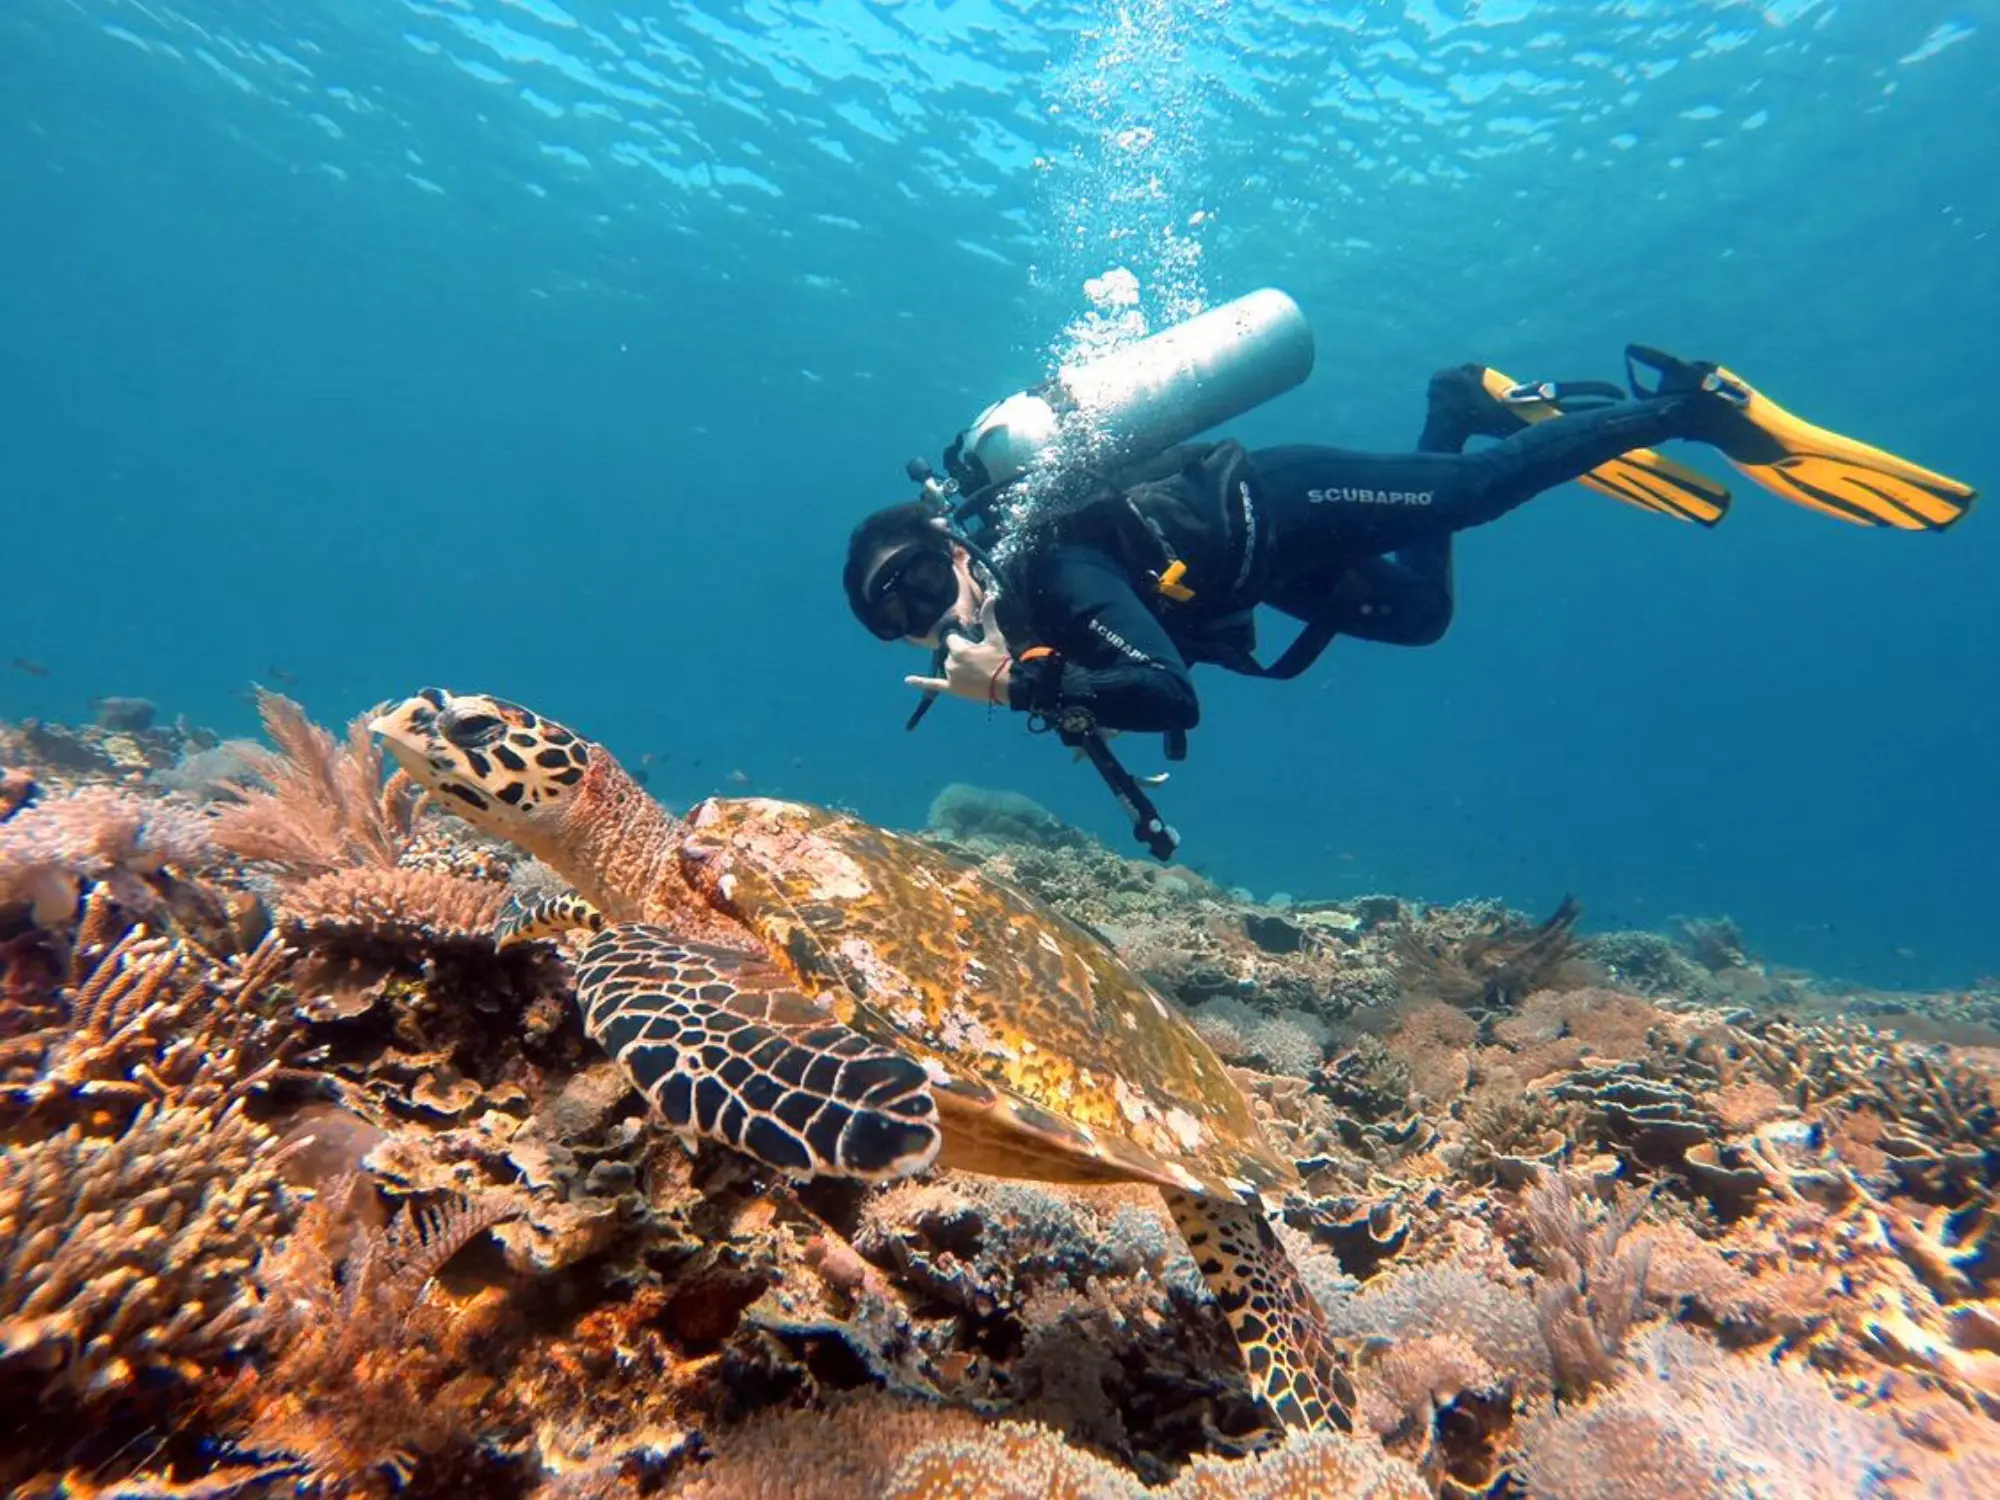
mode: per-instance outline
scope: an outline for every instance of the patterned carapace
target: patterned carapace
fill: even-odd
[[[1323,1319],[1270,1224],[1261,1193],[1296,1182],[1295,1166],[1271,1146],[1220,1060],[1183,1019],[1100,939],[1018,888],[922,840],[891,834],[845,814],[762,798],[712,799],[675,821],[600,747],[506,700],[427,690],[385,711],[372,722],[401,766],[451,811],[533,853],[577,890],[511,902],[499,936],[517,942],[580,926],[594,932],[576,969],[587,1031],[616,1058],[671,1128],[723,1144],[795,1177],[827,1175],[879,1182],[939,1165],[1050,1182],[1144,1181],[1158,1186],[1237,1339],[1256,1394],[1285,1425],[1349,1428],[1353,1393]]]

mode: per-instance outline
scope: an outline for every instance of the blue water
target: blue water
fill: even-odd
[[[1195,3],[1028,0],[702,4],[589,0],[10,0],[0,13],[0,500],[6,519],[0,648],[51,670],[0,673],[0,716],[85,717],[91,695],[129,692],[231,733],[254,727],[241,690],[279,669],[328,721],[430,682],[515,696],[652,765],[654,789],[682,801],[735,783],[914,824],[947,780],[1020,788],[1121,845],[1125,827],[1089,772],[1009,719],[953,701],[906,735],[908,651],[874,644],[846,615],[837,579],[846,530],[988,401],[1042,377],[1091,307],[1084,283],[1119,265],[1138,276],[1149,325],[1267,283],[1290,291],[1317,329],[1315,378],[1229,430],[1249,440],[1408,445],[1432,368],[1476,358],[1516,374],[1613,377],[1628,339],[1725,360],[1793,408],[1991,488],[1991,342],[2000,323],[1999,5],[1720,0]],[[1729,522],[1705,534],[1567,487],[1462,540],[1457,626],[1428,651],[1338,643],[1309,679],[1277,686],[1202,674],[1205,722],[1162,796],[1195,865],[1261,892],[1497,895],[1530,909],[1577,891],[1597,926],[1729,911],[1767,956],[1883,984],[1960,984],[1995,970],[1996,531],[1983,513],[1943,537],[1860,532],[1740,484]]]

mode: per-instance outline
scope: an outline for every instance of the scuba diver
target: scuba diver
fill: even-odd
[[[931,648],[932,672],[905,679],[926,695],[910,727],[940,693],[1007,708],[1092,756],[1155,854],[1164,859],[1178,841],[1102,743],[1105,731],[1161,731],[1175,760],[1201,712],[1188,668],[1200,662],[1275,680],[1304,672],[1336,636],[1407,646],[1431,645],[1445,635],[1454,614],[1452,539],[1572,480],[1634,505],[1710,527],[1728,513],[1727,488],[1652,451],[1669,438],[1710,445],[1750,478],[1792,502],[1859,524],[1938,532],[1956,523],[1976,497],[1972,487],[1795,417],[1726,368],[1635,345],[1626,350],[1630,391],[1602,382],[1518,384],[1488,367],[1468,364],[1436,373],[1415,452],[1373,453],[1309,444],[1246,449],[1238,441],[1181,441],[1303,379],[1312,361],[1310,337],[1289,298],[1268,288],[1106,359],[1111,371],[1075,370],[990,408],[946,453],[947,484],[913,459],[923,495],[867,516],[851,533],[843,581],[851,611],[876,638]],[[1257,660],[1254,612],[1260,604],[1302,624],[1274,662]],[[1063,457],[1066,427],[1090,432],[1085,462]],[[1499,440],[1466,453],[1471,437]]]

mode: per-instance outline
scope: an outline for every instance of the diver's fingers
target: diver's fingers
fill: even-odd
[[[944,679],[912,675],[905,678],[906,684],[919,690],[942,693],[948,690],[948,682]]]

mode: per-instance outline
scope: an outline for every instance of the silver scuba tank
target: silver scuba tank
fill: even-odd
[[[957,437],[945,461],[965,491],[1007,484],[1048,459],[1058,471],[1073,463],[1095,465],[1141,459],[1242,414],[1301,384],[1312,370],[1315,354],[1312,332],[1297,304],[1281,290],[1259,289],[1097,359],[1060,368],[1051,380],[994,403]]]

